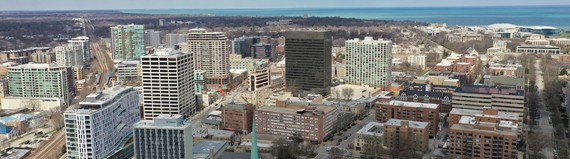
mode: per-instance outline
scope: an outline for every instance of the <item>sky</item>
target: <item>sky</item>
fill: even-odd
[[[558,5],[570,5],[570,0],[0,0],[0,11],[31,10],[110,10],[133,9],[226,9],[249,8],[357,8],[364,7],[371,8],[376,7],[380,8],[385,7],[442,7],[465,6],[515,6]]]

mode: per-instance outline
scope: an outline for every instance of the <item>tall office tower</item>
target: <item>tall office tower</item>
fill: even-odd
[[[223,87],[228,84],[231,77],[229,70],[230,41],[227,38],[222,32],[208,32],[203,29],[191,29],[188,35],[188,48],[187,52],[190,52],[194,54],[194,63],[195,67],[194,70],[202,70],[207,71],[206,83],[208,84],[207,88],[216,89]]]
[[[346,41],[346,50],[347,72],[346,79],[348,83],[359,85],[368,85],[374,87],[385,87],[391,84],[392,42],[388,40],[383,40],[381,39],[375,40],[371,37],[365,37],[364,40],[358,39],[350,40]]]
[[[242,58],[249,57],[251,57],[251,47],[254,43],[255,38],[249,37],[245,37],[246,36],[242,37],[236,38],[232,41],[232,53],[236,54],[240,54]]]
[[[286,66],[285,73],[286,87],[288,91],[296,92],[301,91],[308,91],[314,93],[329,94],[331,83],[331,58],[332,42],[330,32],[326,31],[291,31],[285,32],[286,42],[285,50],[286,54]]]
[[[178,52],[171,49],[159,49],[154,54],[143,56],[141,58],[142,69],[143,105],[143,118],[146,120],[150,120],[162,114],[171,115],[181,115],[187,118],[194,114],[196,111],[196,102],[194,92],[194,81],[193,58],[191,53]]]
[[[111,28],[111,33],[113,53],[113,60],[138,60],[141,56],[145,54],[145,44],[144,39],[145,33],[143,25],[136,25],[133,24],[129,25],[119,25]]]
[[[193,143],[192,136],[193,138],[192,125],[188,122],[184,122],[182,115],[160,115],[151,120],[143,120],[135,124],[133,134],[135,147],[134,148],[135,158],[144,159],[193,159]]]
[[[174,48],[176,44],[177,45],[182,42],[186,42],[188,37],[188,35],[186,34],[167,34],[166,37],[166,47],[169,48]]]
[[[63,100],[62,104],[66,105],[70,104],[73,99],[75,90],[75,82],[73,72],[70,67],[64,67],[53,64],[26,64],[8,68],[8,78],[9,94],[14,97],[23,97],[46,98],[59,98]]]
[[[156,48],[160,45],[160,31],[156,31],[152,29],[148,30],[145,30],[145,46],[150,47],[148,46]]]
[[[61,66],[84,66],[84,57],[83,49],[80,45],[68,44],[63,46],[59,46],[54,48],[56,57],[56,63]]]
[[[124,145],[128,143],[132,134],[133,126],[136,122],[140,121],[139,110],[139,96],[136,90],[131,87],[121,86],[115,86],[93,94],[88,95],[86,99],[77,107],[64,112],[66,141],[67,157],[69,159],[105,158],[110,155],[121,149]]]
[[[83,59],[83,63],[87,65],[89,65],[90,61],[91,61],[90,46],[89,38],[87,37],[81,36],[79,37],[73,38],[69,40],[68,39],[68,43],[73,44],[71,45],[81,46],[83,55],[82,54]]]

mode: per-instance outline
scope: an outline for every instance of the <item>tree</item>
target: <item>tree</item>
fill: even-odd
[[[23,101],[22,102],[22,106],[24,106],[24,107],[33,111],[35,111],[37,108],[38,110],[41,105],[41,101],[40,100],[30,99],[29,100]]]
[[[333,147],[329,152],[329,157],[332,159],[342,159],[344,158],[344,154],[345,154],[344,150],[338,149],[340,148]]]
[[[450,55],[448,51],[446,50],[444,50],[443,53],[443,57],[441,58],[446,58]]]
[[[273,144],[271,148],[271,154],[278,159],[296,159],[297,157],[294,153],[290,153],[294,151],[294,150],[289,148],[294,148],[298,146],[294,145],[296,146],[291,146],[291,143],[285,139],[284,138],[280,138],[278,139],[273,141]]]
[[[566,69],[567,68],[563,68],[560,72],[559,75],[567,75],[568,73]]]
[[[354,94],[354,89],[350,88],[343,88],[342,91],[342,96],[343,96],[345,100],[350,100],[351,98]]]

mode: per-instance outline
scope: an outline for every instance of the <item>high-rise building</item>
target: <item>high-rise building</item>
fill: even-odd
[[[148,30],[145,30],[145,46],[150,47],[158,48],[158,47],[160,44],[160,31],[156,31],[152,29]]]
[[[252,125],[254,114],[255,107],[253,104],[247,103],[232,103],[225,105],[222,109],[222,128],[227,129],[233,129],[247,132],[248,133],[252,131]]]
[[[314,93],[329,94],[331,83],[332,43],[330,32],[326,31],[290,31],[285,32],[286,42],[285,50],[286,52],[286,68],[285,73],[286,89],[291,92],[306,91]]]
[[[437,104],[411,102],[399,101],[393,100],[389,102],[377,102],[375,106],[377,112],[376,116],[377,120],[381,122],[385,122],[391,119],[397,119],[424,122],[428,123],[429,131],[429,136],[435,136],[439,129],[439,105]]]
[[[429,123],[405,120],[394,119],[390,119],[384,123],[384,131],[382,141],[384,147],[387,147],[401,151],[414,152],[425,152],[428,150],[429,138],[428,132],[429,127]]]
[[[90,45],[89,38],[87,37],[82,36],[74,38],[68,40],[68,44],[69,43],[73,45],[80,46],[82,49],[82,53],[84,54],[80,57],[83,57],[83,63],[87,65],[90,63],[91,59],[90,49]]]
[[[143,120],[135,124],[133,133],[135,158],[146,159],[193,159],[193,133],[191,124],[189,122],[185,122],[183,116],[179,115],[160,115],[151,120]]]
[[[187,52],[190,52],[194,54],[194,70],[203,70],[208,72],[206,78],[207,88],[213,89],[217,89],[224,86],[230,82],[231,76],[229,64],[230,46],[230,42],[225,35],[221,32],[208,32],[203,29],[191,29],[188,35],[188,48]]]
[[[115,70],[117,75],[118,81],[124,82],[129,81],[131,82],[140,81],[141,77],[141,70],[140,61],[136,60],[137,61],[123,61],[116,63],[115,64]]]
[[[186,34],[166,34],[166,47],[169,48],[173,48],[180,43],[185,42],[187,41],[188,35]]]
[[[85,58],[82,56],[84,55],[82,46],[78,45],[70,44],[68,44],[63,46],[59,46],[54,48],[56,57],[56,62],[58,65],[65,66],[84,66],[84,62]]]
[[[251,45],[251,54],[253,58],[272,58],[273,56],[273,45],[264,43],[259,43]]]
[[[392,41],[380,39],[375,40],[371,37],[365,37],[364,40],[358,39],[350,40],[346,41],[345,48],[346,46],[346,54],[347,72],[346,77],[347,83],[359,85],[367,85],[375,87],[383,87],[385,88],[390,85],[392,80],[391,75],[392,49]]]
[[[73,99],[75,90],[75,82],[73,72],[70,67],[57,66],[53,64],[27,64],[23,65],[8,68],[8,82],[9,94],[14,97],[44,98],[58,98],[62,100],[64,105],[70,104]]]
[[[451,158],[495,158],[508,159],[517,158],[517,143],[518,145],[517,129],[518,125],[508,121],[500,121],[499,123],[478,121],[473,117],[465,116],[461,118],[459,123],[451,126],[448,133],[450,141],[449,150]]]
[[[414,65],[420,66],[423,69],[427,68],[426,67],[426,62],[427,56],[425,55],[410,55],[409,57],[408,55],[408,60],[407,60],[409,64]]]
[[[205,79],[207,72],[202,70],[194,70],[194,77],[195,87],[194,91],[197,93],[201,93],[206,91],[208,90],[206,86]]]
[[[30,61],[34,63],[52,63],[56,62],[56,56],[54,52],[39,52],[37,53],[32,53],[30,56]]]
[[[131,136],[134,124],[140,120],[139,111],[139,95],[132,87],[120,86],[115,86],[87,96],[85,100],[81,102],[78,107],[69,110],[64,113],[67,159],[105,158],[114,153],[128,143]]]
[[[138,60],[141,56],[145,54],[145,33],[143,25],[136,25],[132,24],[130,25],[119,25],[111,28],[111,34],[112,42],[111,42],[113,50],[113,60]]]
[[[258,134],[268,134],[289,137],[294,137],[296,136],[306,140],[321,142],[326,138],[332,136],[335,129],[339,112],[336,107],[323,106],[313,107],[307,107],[303,109],[288,108],[284,107],[267,106],[256,109],[255,112],[256,130]]]
[[[174,115],[178,114],[188,118],[196,112],[196,102],[194,92],[194,83],[193,79],[194,74],[192,54],[183,52],[174,51],[170,49],[158,49],[154,54],[143,56],[141,58],[142,69],[143,105],[143,118],[146,120],[150,120],[161,114]]]

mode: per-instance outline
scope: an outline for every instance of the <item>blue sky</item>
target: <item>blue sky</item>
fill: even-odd
[[[82,10],[105,9],[187,9],[202,8],[206,9],[219,8],[314,8],[344,8],[367,7],[438,7],[461,6],[519,6],[548,5],[570,5],[570,0],[0,0],[0,10],[6,11],[9,10]]]

